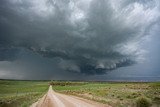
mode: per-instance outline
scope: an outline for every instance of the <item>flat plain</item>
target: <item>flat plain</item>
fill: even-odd
[[[48,82],[46,81],[25,81],[9,80],[0,80],[0,107],[27,107],[32,104],[32,103],[36,101],[46,93],[48,89]]]
[[[48,91],[49,85],[52,85],[53,90],[56,92],[64,94],[69,95],[77,96],[86,99],[91,100],[108,105],[112,106],[113,107],[136,107],[136,103],[137,99],[141,97],[145,97],[149,99],[151,101],[152,107],[160,107],[160,82],[84,82],[64,81],[20,81],[4,80],[0,80],[0,107],[27,107],[38,100],[40,98]]]

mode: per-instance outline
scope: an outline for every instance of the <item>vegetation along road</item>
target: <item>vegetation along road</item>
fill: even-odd
[[[80,98],[73,96],[66,95],[58,93],[52,90],[52,86],[50,86],[48,91],[46,95],[45,95],[38,101],[31,106],[32,107],[111,107],[109,106],[108,106],[104,104],[102,104],[95,102]]]
[[[85,106],[89,107],[92,105],[93,107],[98,105],[100,107],[100,106],[104,107],[109,105],[113,107],[160,107],[160,82],[106,82],[98,82],[68,81],[28,81],[6,80],[0,80],[0,107],[28,107],[32,105],[33,106],[37,105],[37,107],[45,104],[46,106],[44,107],[54,106],[58,103],[62,107],[67,105],[67,106],[71,107],[76,106],[76,105],[80,107],[80,105],[84,107]],[[51,84],[53,86],[49,88],[49,91],[48,88]]]

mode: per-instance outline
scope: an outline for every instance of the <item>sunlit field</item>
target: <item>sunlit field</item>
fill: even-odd
[[[130,83],[110,82],[86,82],[70,83],[62,82],[58,84],[59,85],[55,84],[53,85],[53,89],[56,91],[67,94],[72,95],[74,95],[99,102],[108,104],[114,107],[136,107],[137,105],[138,98],[144,97],[145,98],[149,99],[151,102],[151,106],[160,107],[160,82],[152,83]]]
[[[137,83],[120,82],[79,82],[59,81],[51,81],[53,82],[47,81],[16,81],[0,80],[0,107],[27,107],[38,100],[40,98],[47,92],[49,85],[53,85],[53,90],[57,92],[62,93],[69,95],[73,95],[87,99],[99,102],[110,105],[113,107],[137,107],[137,103],[138,99],[143,97],[144,98],[149,100],[150,102],[150,106],[155,107],[160,107],[160,82],[144,83],[135,82]]]
[[[32,104],[32,103],[36,101],[46,93],[48,89],[48,82],[44,81],[12,81],[4,80],[0,80],[0,107],[27,107]]]

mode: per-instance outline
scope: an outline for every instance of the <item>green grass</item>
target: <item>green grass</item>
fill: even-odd
[[[136,107],[136,102],[138,98],[144,97],[151,100],[152,104],[153,107],[160,107],[160,82],[144,83],[126,83],[106,82],[79,82],[59,81],[51,81],[53,82],[45,81],[14,81],[0,80],[0,107],[27,107],[36,101],[46,93],[48,89],[48,85],[51,84],[53,85],[53,89],[58,92],[67,94],[71,95],[75,95],[81,97],[92,100],[111,105],[111,106],[116,107]]]
[[[0,80],[0,107],[27,107],[44,95],[44,93],[46,93],[48,89],[48,86],[49,82],[45,81],[14,81],[4,80]]]
[[[53,89],[61,93],[70,94],[82,97],[88,99],[100,102],[109,104],[113,106],[114,107],[126,107],[130,106],[131,107],[135,107],[136,105],[136,100],[138,97],[145,96],[150,99],[152,100],[152,105],[155,106],[160,106],[160,82],[152,83],[113,83],[101,82],[103,83],[97,82],[95,83],[93,82],[84,83],[77,85],[72,85],[56,86],[58,85],[53,86]]]

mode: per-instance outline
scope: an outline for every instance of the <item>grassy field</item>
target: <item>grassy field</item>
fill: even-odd
[[[32,104],[32,103],[36,101],[46,93],[48,89],[48,82],[44,81],[14,81],[4,80],[0,80],[0,107],[27,107]]]
[[[160,82],[152,83],[114,83],[108,82],[110,83],[104,82],[89,82],[83,83],[81,82],[68,85],[69,84],[68,82],[65,86],[66,82],[61,82],[61,85],[59,82],[59,85],[53,85],[53,89],[61,93],[65,93],[66,94],[79,96],[84,98],[100,102],[108,104],[114,107],[136,107],[136,104],[137,98],[144,97],[150,99],[152,104],[152,107],[160,107]]]
[[[136,103],[137,99],[143,96],[144,98],[144,96],[150,100],[151,100],[152,106],[153,107],[160,107],[160,82],[150,83],[128,83],[122,82],[124,83],[114,82],[76,82],[56,81],[51,81],[53,82],[47,81],[14,81],[0,80],[0,107],[27,107],[44,95],[47,92],[49,84],[53,85],[53,89],[58,92],[67,94],[79,96],[84,98],[96,101],[103,103],[108,104],[114,107],[136,107]]]

